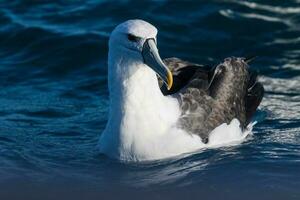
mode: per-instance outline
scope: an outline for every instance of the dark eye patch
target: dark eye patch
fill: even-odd
[[[128,40],[134,42],[138,42],[140,38],[131,34],[128,34],[127,36]]]

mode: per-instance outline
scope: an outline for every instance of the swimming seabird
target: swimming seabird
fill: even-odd
[[[100,152],[112,157],[123,160],[148,160],[165,158],[193,151],[211,145],[219,139],[218,143],[224,143],[243,139],[248,125],[262,99],[264,91],[262,84],[257,81],[257,74],[250,71],[247,62],[244,58],[237,58],[233,57],[227,58],[217,66],[211,68],[201,65],[184,61],[177,58],[170,58],[162,60],[159,55],[157,47],[157,29],[149,23],[142,20],[128,20],[115,28],[111,34],[109,41],[108,68],[108,83],[110,99],[109,115],[106,127],[100,138],[99,143]]]

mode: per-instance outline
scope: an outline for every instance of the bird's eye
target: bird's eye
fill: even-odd
[[[131,34],[128,34],[127,37],[129,41],[135,42],[139,41],[140,38]]]

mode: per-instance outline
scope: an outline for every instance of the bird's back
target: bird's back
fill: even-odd
[[[206,144],[208,141],[209,133],[215,128],[223,123],[229,123],[235,118],[239,120],[242,128],[246,127],[262,99],[264,91],[262,85],[257,80],[257,75],[249,71],[249,67],[243,58],[236,58],[232,57],[227,59],[222,63],[211,69],[205,66],[187,62],[174,58],[165,60],[165,63],[172,69],[174,76],[174,81],[175,87],[169,91],[162,88],[162,90],[166,95],[175,94],[179,100],[182,114],[178,122],[179,127],[185,130],[189,133],[199,135]]]

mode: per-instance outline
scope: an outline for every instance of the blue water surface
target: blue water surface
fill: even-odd
[[[213,0],[191,1],[152,1],[42,0],[2,0],[0,4],[0,199],[167,199],[300,199],[300,41],[300,0],[277,1],[273,0],[239,1],[228,0],[220,1]],[[98,139],[106,124],[108,111],[107,68],[108,39],[110,33],[117,24],[131,18],[140,18],[148,21],[159,29],[158,42],[160,53],[163,58],[175,56],[184,59],[204,64],[215,64],[221,62],[226,56],[240,56],[255,55],[260,56],[250,65],[261,73],[260,81],[264,84],[266,91],[265,97],[255,117],[258,122],[254,129],[254,135],[241,145],[201,151],[192,155],[153,162],[135,163],[122,163],[99,154],[96,147]]]

